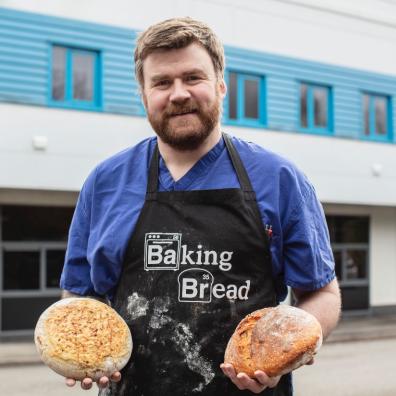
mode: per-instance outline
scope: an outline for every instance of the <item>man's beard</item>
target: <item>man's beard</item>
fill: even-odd
[[[179,105],[171,104],[167,107],[163,113],[158,115],[148,112],[148,119],[152,127],[162,141],[172,147],[180,151],[187,151],[196,149],[206,140],[219,122],[221,114],[221,103],[220,96],[217,92],[215,102],[210,106],[200,106],[192,100]],[[185,116],[185,119],[180,119],[174,118],[175,114],[194,113],[194,116]]]

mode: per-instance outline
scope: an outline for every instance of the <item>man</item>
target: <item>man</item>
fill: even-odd
[[[124,396],[135,395],[241,395],[261,392],[266,395],[292,395],[291,375],[272,379],[259,370],[253,380],[243,373],[236,374],[231,365],[222,364],[226,344],[238,323],[246,314],[263,307],[276,305],[286,297],[286,284],[292,287],[298,306],[317,316],[326,337],[336,324],[340,309],[340,299],[323,211],[312,187],[301,172],[286,160],[257,146],[221,133],[220,124],[222,101],[226,94],[223,47],[209,27],[202,23],[188,18],[168,20],[152,26],[139,36],[135,53],[135,68],[148,118],[157,136],[146,140],[101,163],[88,178],[81,192],[71,227],[65,266],[61,281],[65,296],[74,295],[106,296],[131,327],[135,347],[131,360],[121,374],[117,373],[110,379],[103,377],[98,384],[101,388],[110,384],[107,394]],[[93,382],[86,378],[80,385],[88,390]],[[74,379],[67,379],[68,385],[74,385]]]

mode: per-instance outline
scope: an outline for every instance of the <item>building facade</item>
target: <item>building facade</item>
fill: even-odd
[[[357,313],[396,312],[396,65],[393,59],[396,47],[396,0],[339,1],[319,0],[230,0],[146,1],[138,6],[125,0],[111,2],[87,0],[76,5],[64,0],[52,1],[4,0],[0,11],[0,337],[30,335],[40,312],[59,297],[58,282],[67,241],[67,234],[78,192],[88,174],[101,160],[153,134],[144,114],[133,70],[134,43],[138,32],[151,24],[169,17],[189,15],[211,25],[225,44],[228,93],[224,102],[223,125],[227,132],[255,142],[292,160],[304,171],[315,186],[326,213],[336,262],[336,269],[343,293],[344,312]]]

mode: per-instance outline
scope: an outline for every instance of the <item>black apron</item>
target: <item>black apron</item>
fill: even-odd
[[[219,367],[223,360],[227,342],[241,319],[256,309],[277,305],[271,265],[269,242],[261,219],[253,190],[246,171],[229,137],[223,134],[226,145],[242,189],[228,189],[158,192],[159,151],[156,146],[150,165],[146,199],[134,231],[128,245],[121,275],[113,305],[130,326],[134,344],[134,349],[130,361],[122,371],[122,381],[112,385],[107,394],[118,396],[186,396],[197,394],[208,396],[231,395],[252,395],[251,391],[241,391],[224,375]],[[292,396],[291,376],[286,374],[275,389],[267,389],[261,394],[265,395]]]

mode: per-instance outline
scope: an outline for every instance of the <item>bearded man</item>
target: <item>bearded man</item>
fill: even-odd
[[[288,285],[292,288],[297,306],[317,316],[325,338],[338,322],[340,298],[323,210],[310,183],[296,167],[285,159],[259,146],[222,133],[220,124],[223,100],[227,91],[224,79],[224,49],[218,38],[206,24],[187,18],[175,18],[151,26],[138,37],[135,53],[135,69],[148,119],[156,135],[108,159],[96,167],[83,186],[73,219],[61,284],[65,296],[105,296],[131,327],[135,348],[129,364],[110,378],[102,377],[98,382],[99,388],[106,388],[105,394],[123,396],[242,395],[254,393],[283,396],[292,395],[291,375],[272,378],[258,370],[253,379],[242,373],[237,374],[231,364],[223,364],[225,347],[238,322],[254,310],[279,304],[286,297]],[[93,382],[87,378],[81,382],[82,389],[89,389]],[[76,380],[68,378],[67,384],[73,386]]]

